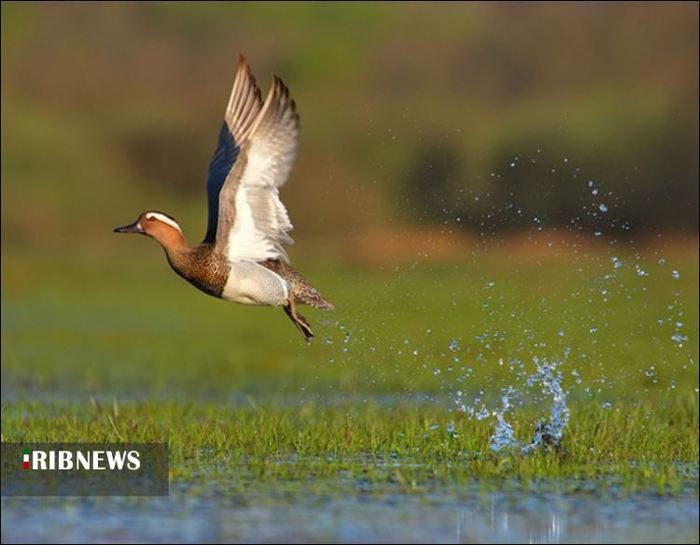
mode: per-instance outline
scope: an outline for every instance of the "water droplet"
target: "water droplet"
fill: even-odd
[[[677,270],[673,270],[672,273],[672,277],[677,280],[678,279],[680,278],[680,274]]]
[[[598,208],[599,208],[600,211],[604,213],[608,212],[608,207],[604,204],[601,203]]]
[[[680,346],[682,346],[682,343],[688,340],[688,337],[678,332],[677,332],[670,338]]]
[[[458,437],[458,436],[455,430],[455,426],[454,422],[451,421],[448,425],[446,430],[449,436],[452,437]]]
[[[485,406],[482,406],[480,410],[476,413],[475,418],[480,421],[486,419],[490,414],[488,410]]]

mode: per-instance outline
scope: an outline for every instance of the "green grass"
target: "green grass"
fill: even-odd
[[[458,489],[465,483],[494,486],[585,488],[671,492],[698,487],[697,258],[655,254],[581,252],[552,259],[518,259],[493,252],[477,253],[461,264],[442,265],[423,263],[377,271],[315,265],[305,272],[340,308],[333,316],[307,311],[319,337],[308,347],[279,310],[236,307],[198,294],[171,273],[148,241],[134,242],[132,255],[94,255],[69,263],[60,257],[40,260],[14,252],[3,259],[2,440],[169,441],[173,482],[189,491],[233,491],[256,486],[285,490],[405,490]],[[525,441],[548,408],[547,399],[523,385],[534,368],[533,356],[559,362],[572,416],[561,449],[529,456],[494,454],[487,447],[494,420],[473,421],[454,411],[454,394],[460,389],[468,403],[482,390],[485,404],[495,410],[501,387],[517,386],[525,402],[510,416],[518,436]],[[680,345],[670,338],[677,330],[689,338]],[[625,266],[614,271],[610,256],[621,257]],[[637,275],[636,262],[649,274]],[[454,352],[448,346],[453,339],[460,345]]]
[[[648,407],[629,407],[615,412],[598,408],[576,411],[561,450],[526,456],[490,452],[487,447],[492,423],[458,420],[455,433],[446,432],[451,416],[437,407],[343,405],[332,408],[304,404],[288,408],[252,407],[236,408],[204,403],[153,402],[147,403],[74,405],[33,403],[3,405],[3,428],[6,441],[169,441],[172,479],[191,492],[223,490],[238,492],[272,484],[276,489],[292,491],[309,487],[318,492],[341,488],[357,490],[368,485],[374,492],[454,489],[466,484],[493,487],[552,489],[572,491],[593,487],[597,490],[653,490],[663,494],[686,490],[690,483],[697,485],[697,474],[693,472],[698,456],[697,411],[686,405],[654,411]],[[518,418],[515,432],[525,436],[533,432],[533,418]]]

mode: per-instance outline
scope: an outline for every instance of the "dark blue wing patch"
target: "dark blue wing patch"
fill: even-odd
[[[207,230],[204,242],[212,242],[215,240],[218,221],[219,209],[219,194],[228,174],[233,166],[238,156],[240,149],[226,122],[224,122],[220,131],[217,148],[210,162],[207,184],[208,210],[208,219]]]

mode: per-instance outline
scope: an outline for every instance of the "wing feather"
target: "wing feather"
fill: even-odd
[[[239,156],[241,146],[249,135],[262,107],[261,94],[249,66],[241,54],[230,96],[219,135],[217,147],[210,162],[207,181],[208,213],[207,231],[203,242],[211,242],[215,240],[218,223],[219,209],[219,196],[226,179]]]
[[[286,182],[295,158],[298,144],[299,120],[294,101],[290,98],[288,89],[278,77],[274,77],[273,84],[258,115],[251,125],[249,134],[241,147],[239,157],[227,178],[220,193],[219,214],[216,243],[218,250],[228,256],[231,261],[245,260],[262,261],[269,259],[281,259],[288,262],[288,256],[283,246],[294,242],[288,233],[292,227],[287,211],[279,197],[279,188]]]

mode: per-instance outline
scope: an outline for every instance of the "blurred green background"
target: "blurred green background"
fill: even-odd
[[[182,221],[193,242],[204,234],[204,179],[239,52],[246,54],[265,93],[273,72],[283,76],[299,106],[303,126],[301,152],[289,186],[283,192],[299,238],[316,235],[346,238],[403,224],[450,225],[456,229],[497,231],[531,227],[533,215],[552,225],[568,225],[573,216],[581,227],[592,222],[581,210],[581,185],[574,176],[594,179],[615,195],[609,217],[632,231],[698,230],[698,15],[695,3],[532,4],[528,3],[425,4],[421,3],[177,3],[86,4],[2,3],[2,175],[4,244],[24,248],[115,244],[108,231],[148,207],[166,210]]]
[[[688,398],[697,399],[698,7],[696,3],[2,3],[2,122],[3,384],[6,391],[181,392],[185,395],[289,389],[325,391],[479,391],[483,377],[509,379],[501,360],[558,357],[568,348],[573,350],[567,383],[602,398],[676,396],[678,384]],[[280,311],[235,307],[202,296],[172,274],[152,240],[116,236],[110,231],[150,208],[176,216],[191,242],[200,241],[205,229],[205,177],[240,52],[245,53],[265,93],[274,72],[285,79],[303,120],[300,155],[282,196],[295,226],[292,262],[340,308],[335,315],[309,314],[321,338],[307,349]],[[455,370],[448,344],[457,338],[461,363]]]

